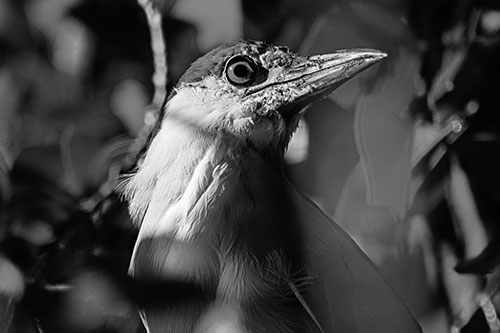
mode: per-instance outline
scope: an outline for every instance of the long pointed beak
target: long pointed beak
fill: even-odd
[[[300,84],[308,85],[313,90],[309,93],[320,93],[324,91],[332,91],[351,78],[365,69],[385,58],[388,54],[375,50],[357,49],[351,50],[343,50],[329,54],[312,56],[306,59],[307,61],[291,68],[287,75],[287,81],[290,80],[294,81],[299,80]]]
[[[278,80],[267,83],[270,85],[288,85],[294,88],[297,93],[294,99],[282,107],[279,111],[285,115],[290,112],[294,114],[298,112],[313,101],[323,96],[327,95],[351,78],[367,68],[385,58],[387,54],[376,50],[366,49],[351,49],[349,50],[341,50],[331,54],[317,55],[306,58],[300,58],[296,60],[292,66],[284,71]]]

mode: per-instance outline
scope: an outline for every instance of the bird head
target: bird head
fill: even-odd
[[[323,55],[303,57],[291,52],[285,47],[272,46],[262,42],[244,41],[224,45],[213,50],[194,62],[182,77],[167,105],[167,116],[186,122],[209,134],[224,134],[257,148],[276,147],[286,148],[292,133],[296,128],[304,109],[314,100],[327,95],[347,80],[366,68],[384,58],[387,54],[374,50],[345,50]]]
[[[373,50],[347,50],[325,55],[303,57],[293,53],[284,47],[272,46],[261,42],[243,41],[224,45],[208,53],[194,62],[181,78],[168,100],[161,118],[158,122],[138,169],[124,184],[124,192],[130,203],[130,209],[136,220],[141,220],[146,211],[155,217],[145,216],[148,220],[157,221],[169,206],[175,202],[185,190],[188,183],[192,181],[195,168],[207,154],[217,151],[210,159],[213,166],[234,157],[240,161],[250,161],[250,156],[276,161],[282,166],[284,152],[306,106],[316,99],[325,96],[354,75],[385,57],[384,53]]]

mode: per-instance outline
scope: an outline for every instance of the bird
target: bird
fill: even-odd
[[[205,297],[168,307],[157,304],[140,308],[141,317],[148,332],[370,332],[421,332],[419,326],[405,305],[384,281],[374,265],[350,237],[311,200],[297,190],[286,177],[284,155],[288,144],[302,116],[312,102],[326,96],[350,78],[386,57],[386,53],[368,49],[339,50],[334,53],[304,57],[290,51],[287,47],[271,45],[263,42],[244,40],[221,45],[193,62],[183,75],[168,98],[137,166],[125,179],[122,190],[128,204],[130,214],[139,229],[130,264],[130,273],[134,278],[155,281],[178,279],[195,284],[203,290]]]

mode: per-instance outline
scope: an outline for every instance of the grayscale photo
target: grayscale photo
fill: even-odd
[[[500,0],[0,0],[0,333],[500,333]]]

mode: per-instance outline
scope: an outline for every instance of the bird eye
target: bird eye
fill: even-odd
[[[245,57],[241,56],[235,56],[228,61],[226,65],[225,72],[226,77],[229,83],[236,85],[242,85],[247,84],[253,81],[255,77],[254,65],[250,60]]]

